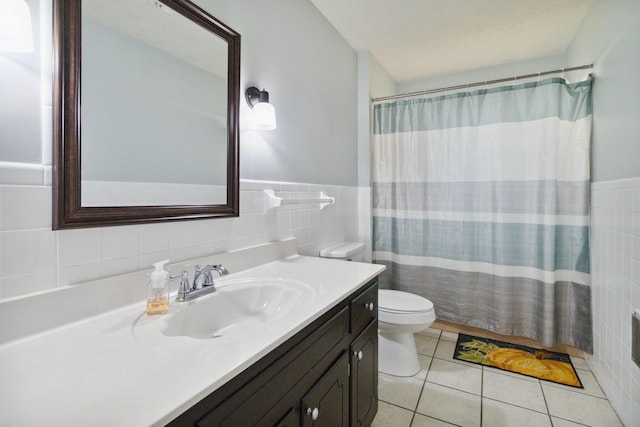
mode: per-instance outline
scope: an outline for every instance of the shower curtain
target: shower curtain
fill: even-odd
[[[433,301],[438,319],[488,330],[502,334],[528,337],[548,346],[562,343],[592,352],[589,247],[589,193],[590,185],[591,79],[571,85],[558,77],[542,81],[428,98],[413,98],[377,104],[373,107],[374,126],[372,146],[373,204],[373,261],[388,266],[381,280],[381,287],[402,290],[421,295]]]

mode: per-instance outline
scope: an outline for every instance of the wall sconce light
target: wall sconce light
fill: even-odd
[[[29,7],[25,0],[0,0],[0,51],[24,53],[33,51],[34,48],[33,41],[31,18]]]
[[[253,110],[254,120],[253,125],[256,129],[265,130],[271,130],[276,129],[276,120],[275,109],[269,102],[269,95],[267,91],[263,90],[261,91],[257,88],[252,86],[247,89],[245,93],[245,97],[248,104]]]

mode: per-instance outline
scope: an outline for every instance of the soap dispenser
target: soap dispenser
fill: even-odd
[[[164,270],[164,265],[170,261],[168,260],[159,261],[153,264],[154,270],[150,275],[146,314],[150,315],[161,314],[166,314],[169,309],[169,293],[168,272]]]

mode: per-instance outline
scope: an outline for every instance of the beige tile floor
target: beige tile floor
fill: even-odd
[[[458,334],[433,329],[415,335],[422,370],[413,377],[396,377],[379,373],[379,411],[371,427],[439,427],[443,426],[488,427],[514,426],[521,427],[568,427],[575,426],[614,427],[622,425],[583,359],[571,358],[585,389],[578,389],[453,359],[454,350]]]

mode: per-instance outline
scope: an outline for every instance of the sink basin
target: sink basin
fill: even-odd
[[[287,317],[303,311],[310,305],[315,295],[314,288],[300,281],[278,278],[257,278],[255,279],[238,279],[226,281],[217,286],[216,292],[185,303],[179,303],[166,318],[161,333],[167,336],[187,336],[192,338],[205,339],[227,337],[245,337],[251,333],[259,332],[272,322],[287,321]]]

